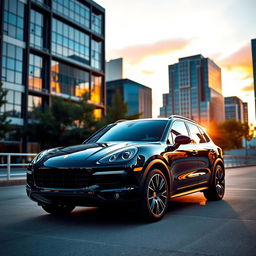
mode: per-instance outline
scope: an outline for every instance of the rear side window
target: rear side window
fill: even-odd
[[[202,134],[204,139],[206,143],[209,142],[210,142],[210,137],[209,139],[208,135],[203,131],[204,130],[199,127],[199,129],[201,133]]]
[[[169,142],[173,144],[176,137],[176,136],[180,135],[184,135],[188,136],[188,132],[184,122],[182,121],[175,121],[172,126],[169,137],[168,138]]]
[[[205,143],[206,141],[204,137],[201,133],[199,129],[196,125],[189,123],[187,123],[190,133],[190,136],[194,143],[198,144],[201,143]]]

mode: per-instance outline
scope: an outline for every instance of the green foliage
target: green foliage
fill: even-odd
[[[47,110],[43,112],[39,109],[35,108],[32,113],[32,121],[26,126],[24,130],[24,134],[28,136],[30,141],[35,141],[39,142],[42,148],[48,148],[58,146],[64,146],[74,144],[79,144],[94,131],[95,127],[95,121],[93,115],[94,106],[88,103],[87,100],[88,96],[86,95],[78,102],[74,102],[70,100],[66,100],[57,97],[53,97],[51,106]]]
[[[5,138],[8,132],[12,131],[13,129],[11,125],[9,120],[7,120],[8,114],[8,112],[3,112],[5,113],[0,113],[0,140]],[[0,83],[0,108],[7,102],[6,99],[5,101],[8,90],[4,89],[2,83]]]
[[[29,137],[29,141],[35,141],[40,143],[42,149],[60,146],[79,144],[83,142],[91,133],[105,125],[121,119],[135,119],[139,118],[140,114],[132,115],[127,115],[127,103],[123,102],[121,95],[117,93],[114,97],[113,103],[113,107],[109,108],[106,116],[102,117],[102,119],[97,121],[93,115],[94,105],[88,103],[88,94],[85,94],[79,102],[64,99],[57,97],[53,97],[51,105],[48,109],[43,112],[39,108],[34,108],[32,115],[31,122],[27,124],[24,130],[24,135]]]

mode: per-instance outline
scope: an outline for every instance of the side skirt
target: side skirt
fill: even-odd
[[[186,195],[191,194],[193,193],[202,191],[207,189],[210,187],[202,187],[198,188],[184,192],[172,195],[170,198],[170,199]]]

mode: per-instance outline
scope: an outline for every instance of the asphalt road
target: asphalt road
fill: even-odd
[[[196,194],[172,200],[167,214],[160,222],[148,224],[142,223],[129,215],[121,212],[108,211],[95,208],[78,208],[69,216],[56,217],[47,214],[33,202],[26,197],[24,186],[0,187],[0,253],[4,256],[31,255],[35,256],[48,255],[101,255],[105,256],[126,255],[155,255],[193,256],[198,255],[221,255],[256,256],[256,167],[227,169],[226,173],[227,185],[224,200],[216,202],[207,202],[201,193]]]

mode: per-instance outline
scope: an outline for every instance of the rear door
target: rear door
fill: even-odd
[[[201,128],[199,128],[196,124],[188,122],[186,122],[186,124],[188,128],[190,136],[194,144],[194,148],[195,152],[194,155],[197,162],[196,170],[192,175],[193,179],[192,180],[195,185],[198,185],[203,184],[207,182],[210,176],[210,165],[209,156],[211,155],[211,151]]]

